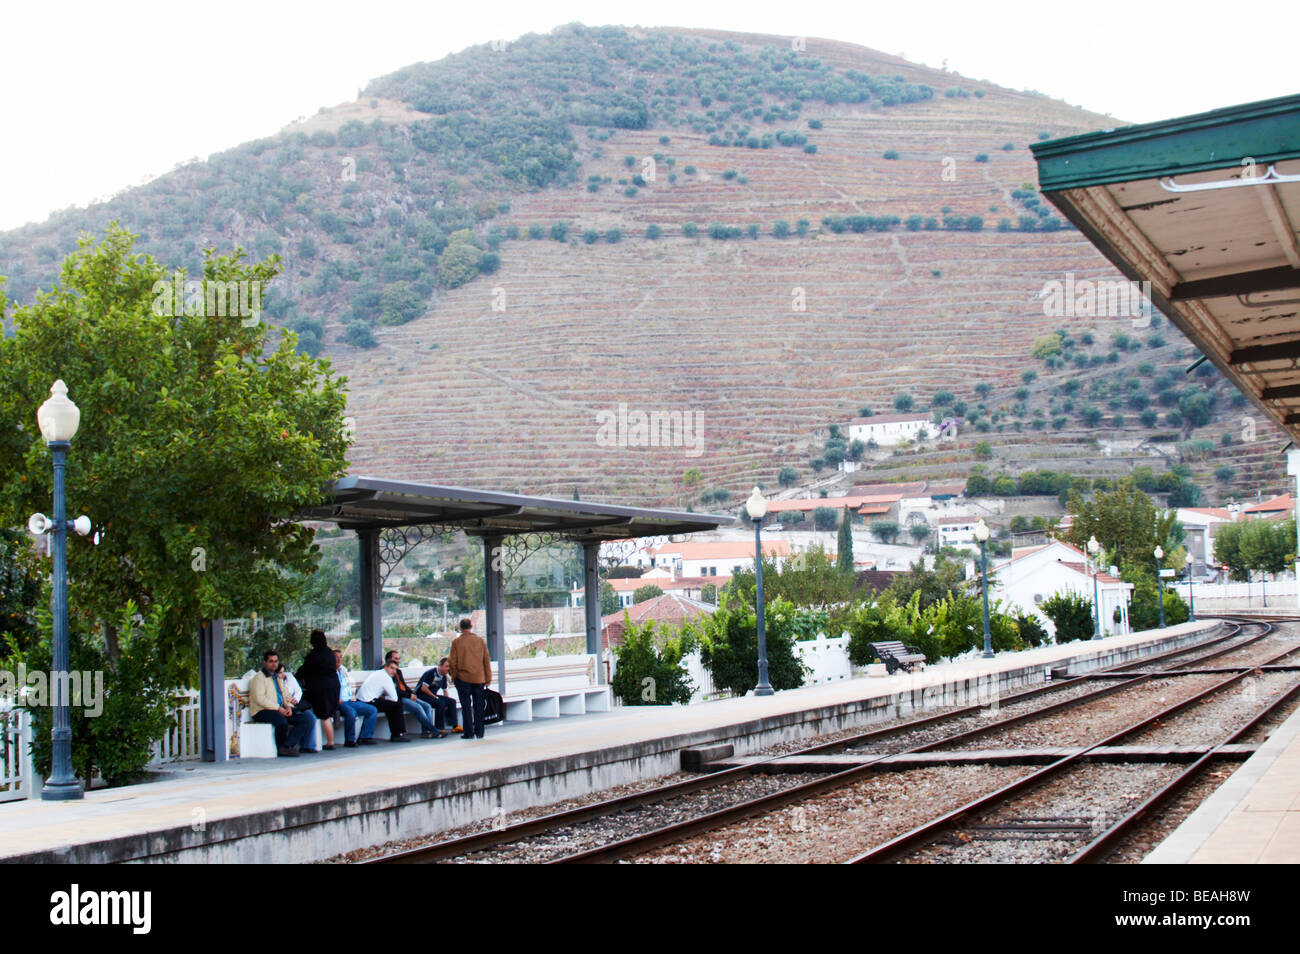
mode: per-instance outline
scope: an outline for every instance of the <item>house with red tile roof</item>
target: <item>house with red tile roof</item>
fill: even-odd
[[[1129,633],[1128,608],[1133,587],[1110,573],[1108,568],[1095,568],[1085,551],[1066,542],[1054,540],[1044,546],[1032,547],[992,571],[993,581],[989,596],[1002,602],[1004,611],[1013,607],[1035,615],[1049,633],[1055,636],[1055,625],[1038,609],[1043,601],[1058,593],[1073,593],[1093,602],[1095,591],[1100,608],[1100,624],[1102,635],[1120,635]]]

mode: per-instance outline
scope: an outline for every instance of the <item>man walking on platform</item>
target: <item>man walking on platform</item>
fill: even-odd
[[[460,701],[464,729],[462,739],[485,738],[485,689],[492,679],[491,663],[487,645],[483,638],[472,632],[472,622],[468,619],[462,619],[459,625],[461,632],[452,642],[449,655],[449,673],[455,682]]]

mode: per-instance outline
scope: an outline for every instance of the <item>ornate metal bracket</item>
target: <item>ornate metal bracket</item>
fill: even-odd
[[[410,526],[384,529],[379,535],[380,587],[384,585],[391,572],[411,551],[425,541],[449,533],[455,533],[462,528],[436,524],[423,524]]]
[[[504,538],[501,545],[501,561],[503,584],[509,581],[531,554],[564,541],[561,534],[550,532],[508,535]]]

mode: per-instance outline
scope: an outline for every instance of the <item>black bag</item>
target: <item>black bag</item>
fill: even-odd
[[[505,709],[502,696],[494,690],[485,687],[484,691],[485,701],[484,725],[500,723],[504,721]]]

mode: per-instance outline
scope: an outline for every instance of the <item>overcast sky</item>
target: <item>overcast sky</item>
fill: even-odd
[[[1294,3],[1207,6],[1125,2],[1065,3],[836,0],[616,3],[605,0],[493,0],[489,2],[314,2],[225,0],[221,4],[15,2],[0,14],[5,49],[0,58],[5,130],[0,140],[0,230],[43,219],[52,211],[86,203],[165,172],[179,163],[273,133],[294,119],[353,98],[368,81],[411,63],[435,60],[467,46],[551,29],[562,23],[689,26],[810,38],[822,37],[856,43],[919,62],[1016,89],[1031,89],[1123,120],[1141,123],[1300,91],[1294,52],[1300,16]]]

